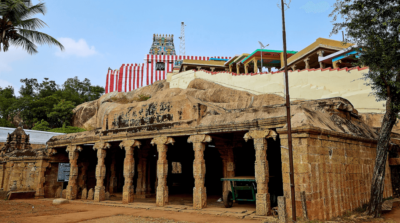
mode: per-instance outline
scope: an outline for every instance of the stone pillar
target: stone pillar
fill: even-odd
[[[137,175],[138,173],[137,180],[137,185],[135,197],[140,198],[144,198],[140,195],[142,195],[143,187],[143,170],[144,172],[143,164],[142,151],[140,151],[139,154],[138,159],[139,157],[137,168]]]
[[[338,65],[340,65],[341,61],[342,60],[336,60],[338,61],[334,61],[333,64],[333,69],[341,67]]]
[[[215,71],[215,67],[210,67],[210,69],[213,73]]]
[[[221,157],[223,164],[223,176],[224,178],[233,177],[235,176],[235,166],[234,161],[233,146],[222,145],[220,146],[216,144],[216,145],[221,156]],[[229,181],[223,181],[223,197],[226,197],[226,192],[227,194],[231,190],[231,186]]]
[[[46,160],[41,160],[36,164],[36,168],[38,168],[38,178],[37,180],[38,184],[36,188],[35,198],[40,199],[40,198],[44,198],[44,192],[45,174],[46,168],[49,166],[49,162]]]
[[[252,72],[256,73],[258,72],[258,70],[257,59],[254,58],[253,62],[254,64],[254,71]]]
[[[112,146],[108,143],[100,142],[97,142],[93,147],[93,149],[97,150],[97,154],[98,162],[96,168],[96,183],[94,195],[94,201],[97,202],[104,201],[105,199],[105,192],[104,179],[106,175],[105,157],[106,157],[106,149],[110,148]]]
[[[233,64],[229,64],[229,71],[232,72],[233,66]]]
[[[110,194],[114,193],[114,190],[117,185],[117,180],[115,167],[116,163],[115,153],[112,154],[112,159],[110,169],[110,177],[109,186],[108,190]]]
[[[201,69],[201,66],[197,66],[198,71],[202,70]]]
[[[187,67],[189,66],[185,65],[183,67],[183,71],[186,71]]]
[[[310,59],[308,56],[305,60],[304,58],[305,65],[305,69],[310,69],[309,61]]]
[[[6,166],[5,176],[4,178],[3,189],[4,191],[8,191],[10,188],[11,184],[10,180],[11,182],[11,175],[13,170],[14,164],[14,162],[12,161],[8,161],[10,162],[7,162],[5,166]]]
[[[142,161],[142,188],[140,196],[141,198],[145,198],[146,197],[147,189],[147,164],[148,150],[142,150],[142,157],[141,155]]]
[[[151,176],[152,166],[149,159],[148,158],[147,171],[147,181],[146,194],[151,194]],[[148,157],[150,157],[149,155]]]
[[[245,134],[244,138],[246,142],[250,139],[254,139],[254,147],[256,152],[255,171],[255,177],[257,185],[256,204],[256,214],[259,215],[266,216],[270,211],[271,206],[270,205],[270,196],[268,192],[269,170],[267,158],[267,143],[266,139],[271,137],[276,139],[277,133],[271,130],[252,130]]]
[[[292,65],[291,67],[294,72],[296,69],[296,65]]]
[[[134,201],[134,191],[133,180],[135,169],[134,151],[134,147],[136,147],[140,148],[141,143],[139,141],[135,140],[125,140],[121,142],[119,146],[124,149],[125,149],[126,153],[124,161],[124,171],[123,171],[125,182],[123,188],[123,203],[130,203]]]
[[[323,55],[324,51],[321,50],[317,52],[318,57],[323,57]],[[323,69],[325,68],[325,64],[323,62],[319,62],[320,68]]]
[[[3,189],[3,186],[4,180],[6,167],[5,169],[5,163],[0,163],[0,189]]]
[[[66,197],[69,200],[74,200],[77,198],[78,188],[78,181],[77,183],[78,175],[78,165],[77,163],[79,155],[79,151],[83,151],[81,146],[73,145],[69,145],[71,146],[67,146],[66,152],[67,151],[69,155],[70,168],[70,172],[68,184],[67,188]]]
[[[249,73],[248,72],[248,64],[245,64],[244,66],[245,70],[245,74]]]
[[[193,147],[195,154],[195,158],[193,164],[193,173],[195,180],[195,186],[193,190],[193,209],[201,209],[207,207],[207,197],[206,188],[204,187],[206,168],[205,164],[204,155],[205,146],[207,142],[211,142],[212,138],[208,135],[193,135],[188,138],[188,143],[193,143]]]
[[[236,65],[237,70],[237,74],[240,74],[240,67],[238,62]]]
[[[152,145],[156,144],[157,146],[158,155],[157,168],[157,173],[158,183],[156,191],[156,205],[159,206],[165,206],[168,202],[168,196],[167,177],[168,171],[167,152],[168,148],[167,144],[172,144],[172,146],[174,142],[173,138],[168,137],[164,136],[159,136],[161,137],[154,138],[151,142]]]

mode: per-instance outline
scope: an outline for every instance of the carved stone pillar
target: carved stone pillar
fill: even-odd
[[[252,130],[246,133],[244,137],[245,141],[248,141],[248,139],[254,139],[254,147],[256,152],[255,171],[255,177],[257,185],[256,204],[256,214],[264,216],[268,215],[271,207],[270,204],[270,196],[268,192],[269,172],[267,157],[267,143],[266,139],[271,137],[275,139],[277,135],[274,131],[270,130]]]
[[[193,135],[188,138],[188,143],[193,143],[193,147],[195,154],[195,158],[193,164],[193,173],[195,180],[195,186],[193,190],[193,209],[201,209],[207,207],[207,197],[206,188],[204,187],[206,168],[205,164],[204,155],[205,146],[207,142],[211,142],[212,138],[208,135]]]
[[[134,198],[134,191],[133,180],[135,169],[134,151],[134,147],[138,147],[139,148],[141,144],[139,141],[135,140],[125,140],[120,143],[120,147],[124,149],[125,149],[126,153],[124,161],[124,177],[125,181],[123,189],[123,203],[129,203],[133,202]]]
[[[45,174],[46,169],[49,165],[49,162],[46,160],[41,160],[36,164],[36,168],[38,168],[38,184],[36,188],[35,198],[40,199],[40,198],[44,198],[44,192]]]
[[[308,56],[305,60],[304,58],[305,65],[305,69],[310,69],[309,61],[310,59]]]
[[[97,150],[97,154],[98,162],[96,168],[96,183],[94,197],[94,201],[97,202],[104,201],[105,199],[105,192],[104,179],[106,175],[105,156],[106,158],[106,149],[110,148],[112,146],[108,143],[100,142],[97,142],[93,147],[93,149]]]
[[[158,183],[156,191],[156,205],[159,206],[165,206],[168,202],[168,194],[167,179],[168,169],[167,152],[168,148],[167,144],[172,144],[172,146],[174,142],[173,138],[162,136],[163,137],[158,137],[153,139],[151,142],[152,145],[156,144],[157,146],[158,155],[157,168],[157,173]]]
[[[77,198],[78,188],[78,181],[77,183],[79,167],[77,163],[79,155],[79,151],[82,151],[82,147],[80,146],[75,145],[71,145],[67,147],[66,151],[68,152],[69,156],[70,168],[70,172],[68,184],[66,194],[66,198],[69,200],[74,200]]]

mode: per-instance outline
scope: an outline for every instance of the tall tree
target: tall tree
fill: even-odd
[[[29,0],[0,0],[0,51],[3,50],[4,52],[8,51],[10,45],[20,46],[30,54],[38,53],[36,44],[43,45],[41,44],[56,45],[62,50],[64,49],[63,45],[58,41],[56,39],[45,33],[37,31],[39,29],[48,25],[45,22],[37,18],[32,18],[32,16],[38,13],[45,15],[46,11],[45,3],[40,3],[33,6]]]
[[[331,34],[336,34],[342,29],[346,29],[346,35],[345,42],[351,42],[356,44],[355,50],[358,50],[360,56],[358,64],[369,66],[369,71],[364,76],[369,82],[378,101],[386,101],[386,110],[379,133],[378,144],[377,144],[375,165],[371,185],[371,195],[368,210],[369,214],[375,217],[379,217],[381,213],[386,164],[388,152],[391,131],[399,115],[400,109],[400,5],[400,0],[337,0],[334,6],[334,9],[330,16],[332,15],[334,26]]]

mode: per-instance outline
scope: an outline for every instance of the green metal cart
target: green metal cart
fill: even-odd
[[[228,208],[232,207],[234,200],[235,202],[246,201],[255,202],[256,198],[255,194],[256,188],[255,177],[253,176],[236,176],[238,177],[222,178],[221,181],[229,181],[231,186],[231,191],[227,192],[229,193],[224,194],[223,200],[224,204],[225,207]],[[252,197],[252,199],[250,199],[238,198],[240,193],[239,191],[251,191]],[[236,186],[236,182],[249,182],[252,184],[249,186]]]

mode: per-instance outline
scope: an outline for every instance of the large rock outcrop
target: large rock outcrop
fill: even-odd
[[[164,81],[157,82],[150,86],[145,87],[126,93],[111,93],[103,95],[100,99],[80,105],[74,110],[75,114],[73,123],[77,126],[83,127],[91,126],[93,131],[56,137],[51,140],[64,140],[84,137],[88,138],[102,135],[117,134],[124,132],[131,134],[147,132],[153,132],[169,130],[174,131],[187,131],[191,129],[206,129],[231,128],[234,132],[237,125],[242,127],[264,125],[268,122],[282,123],[281,127],[285,128],[286,118],[286,109],[283,97],[272,94],[254,95],[244,91],[236,90],[200,79],[191,80],[188,89],[169,88],[169,84]],[[376,130],[367,125],[359,115],[357,111],[349,101],[340,97],[327,99],[304,101],[292,101],[292,128],[300,128],[312,127],[367,138],[377,138]],[[143,101],[136,100],[142,95],[150,95],[150,99]]]

